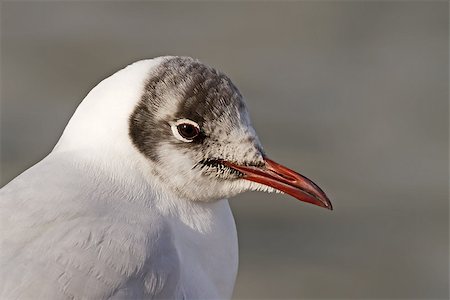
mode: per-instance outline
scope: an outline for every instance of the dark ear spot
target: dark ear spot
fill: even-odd
[[[158,161],[159,158],[156,150],[157,146],[167,133],[166,132],[164,124],[155,120],[153,112],[149,111],[148,107],[145,102],[141,101],[141,102],[130,117],[129,124],[129,134],[132,141],[139,151],[149,158],[153,161]]]
[[[146,84],[141,98],[138,104],[129,119],[129,135],[136,148],[147,157],[153,161],[159,161],[158,153],[156,150],[161,141],[165,140],[170,132],[169,124],[161,120],[157,120],[155,114],[158,108],[164,100],[163,98],[167,90],[164,86],[164,81],[169,75],[166,69],[161,65],[154,70],[150,76]]]

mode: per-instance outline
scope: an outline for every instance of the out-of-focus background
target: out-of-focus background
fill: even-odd
[[[435,2],[242,2],[2,2],[1,7],[1,180],[2,185],[45,156],[53,147],[78,104],[93,86],[108,75],[136,60],[169,54],[193,56],[226,72],[246,96],[255,127],[270,156],[315,180],[329,194],[335,208],[332,212],[299,202],[285,195],[250,193],[234,198],[231,202],[238,227],[240,243],[240,267],[234,297],[238,299],[285,298],[392,298],[448,299],[449,293],[449,205],[448,201],[449,77],[449,5],[447,1]]]

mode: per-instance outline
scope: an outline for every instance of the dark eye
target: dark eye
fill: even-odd
[[[179,134],[185,139],[190,140],[192,140],[199,135],[200,131],[199,128],[192,124],[186,123],[182,123],[176,126]]]

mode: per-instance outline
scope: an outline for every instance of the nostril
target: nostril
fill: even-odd
[[[292,182],[296,182],[297,180],[297,179],[288,175],[284,174],[279,174],[277,173],[278,176],[283,178],[287,180]]]
[[[288,175],[290,174],[282,173],[278,172],[273,168],[266,162],[265,165],[266,169],[267,169],[272,173],[278,177],[282,178],[286,180],[294,183],[298,181],[296,177],[292,176]]]

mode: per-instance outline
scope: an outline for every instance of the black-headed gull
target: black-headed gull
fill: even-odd
[[[253,129],[241,94],[226,75],[190,57],[161,57],[156,59],[139,61],[114,74],[97,85],[80,104],[52,152],[46,157],[2,188],[0,194],[0,299],[142,299],[153,298],[220,299],[231,298],[238,266],[237,236],[233,217],[226,198],[251,190],[285,192],[300,200],[331,209],[331,204],[322,190],[305,177],[267,158]]]

